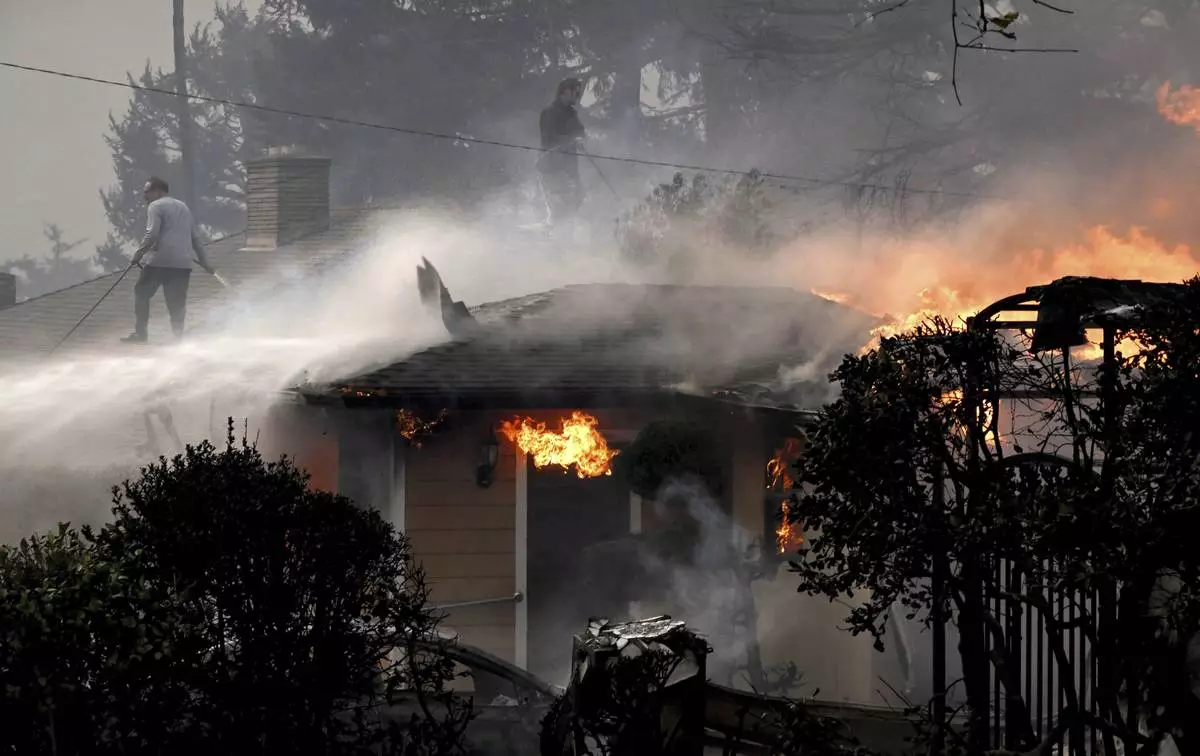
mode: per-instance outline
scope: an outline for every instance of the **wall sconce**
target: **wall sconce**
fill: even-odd
[[[476,485],[482,488],[489,488],[493,481],[493,475],[498,463],[499,453],[499,441],[495,434],[493,426],[489,426],[488,432],[480,443],[480,462],[476,470]]]

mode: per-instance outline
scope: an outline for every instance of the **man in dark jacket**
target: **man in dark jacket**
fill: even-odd
[[[580,208],[583,196],[579,175],[579,154],[582,150],[585,130],[575,109],[583,93],[583,83],[578,79],[568,78],[558,85],[555,101],[541,112],[540,120],[541,147],[545,150],[538,162],[543,192],[546,199],[551,224],[570,217]]]

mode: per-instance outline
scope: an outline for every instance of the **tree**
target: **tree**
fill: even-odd
[[[771,225],[769,215],[771,203],[766,194],[763,180],[756,170],[742,176],[714,179],[705,174],[693,174],[689,180],[681,173],[676,173],[671,182],[655,187],[647,198],[619,218],[616,227],[616,238],[623,256],[635,264],[663,267],[676,273],[686,273],[696,262],[697,249],[710,252],[715,248],[737,255],[765,256],[779,239],[778,232]]]
[[[401,4],[383,0],[344,3],[327,0],[268,0],[254,16],[237,4],[218,6],[216,24],[197,28],[189,39],[190,91],[197,95],[263,104],[267,107],[419,130],[529,144],[537,141],[536,116],[564,75],[590,77],[598,101],[587,112],[596,140],[638,145],[678,145],[695,134],[695,105],[676,105],[692,89],[690,57],[667,5],[529,0],[513,3],[466,3],[455,0],[429,0]],[[214,234],[240,231],[245,187],[242,165],[271,145],[295,146],[329,156],[336,166],[331,189],[335,203],[355,205],[383,198],[439,195],[470,203],[532,177],[534,162],[530,154],[331,121],[193,101],[195,116],[200,123],[197,167],[200,221]],[[148,174],[178,179],[175,115],[168,95],[138,91],[124,117],[111,119],[109,136],[117,183],[102,193],[106,211],[119,236],[129,243],[138,240],[143,218],[139,191]],[[662,72],[659,95],[666,105],[642,121],[640,107],[643,66],[654,65]],[[148,67],[131,83],[168,90],[175,86],[170,72]]]
[[[49,223],[44,225],[43,234],[51,244],[50,254],[43,260],[26,255],[16,260],[10,260],[4,265],[21,279],[22,300],[77,284],[94,276],[96,271],[90,260],[69,254],[88,240],[80,239],[72,242],[66,241],[65,232],[57,224]]]
[[[946,5],[928,2],[830,4],[805,0],[770,2],[743,0],[724,4],[721,27],[711,34],[733,60],[756,62],[755,78],[769,83],[755,110],[754,130],[759,140],[821,144],[819,150],[772,153],[784,166],[794,159],[821,166],[829,178],[873,185],[851,188],[845,201],[870,219],[904,226],[947,218],[978,201],[971,194],[1010,196],[1044,189],[1047,212],[1022,207],[1023,223],[1075,227],[1076,222],[1142,225],[1159,230],[1169,224],[1146,200],[1147,193],[1192,196],[1196,178],[1179,167],[1179,156],[1198,149],[1190,134],[1171,133],[1146,98],[1164,78],[1194,79],[1198,73],[1176,50],[1197,44],[1200,30],[1176,2],[1104,4],[1066,15],[1037,0],[980,4],[956,1],[954,23]],[[1089,189],[1064,209],[1055,178],[1070,186],[1084,183]],[[1188,219],[1174,217],[1169,227],[1194,230]],[[815,170],[799,164],[791,170],[812,174]],[[938,195],[911,190],[919,188],[950,192]]]
[[[987,749],[990,679],[1002,687],[1008,748],[1045,751],[1066,732],[1079,750],[1090,732],[1111,750],[1121,740],[1126,753],[1152,754],[1169,733],[1183,753],[1196,753],[1196,697],[1185,665],[1188,642],[1200,632],[1199,565],[1188,536],[1196,514],[1192,503],[1200,481],[1200,443],[1194,437],[1200,341],[1191,325],[1200,311],[1200,282],[1191,281],[1176,300],[1151,305],[1135,334],[1143,348],[1110,372],[1064,380],[1063,364],[990,332],[961,332],[939,323],[884,342],[868,355],[847,358],[832,377],[841,385],[842,396],[820,412],[796,477],[808,490],[796,498],[796,513],[816,535],[793,566],[803,592],[832,598],[866,587],[871,596],[847,616],[852,631],[871,633],[880,647],[895,602],[926,621],[952,617],[958,629],[970,724],[967,744],[975,753]],[[1034,720],[1016,659],[1024,613],[1041,629],[1066,705],[1054,728]],[[997,411],[993,399],[1002,390],[1032,391],[1044,398],[1029,407],[1024,426]],[[1033,733],[1043,724],[1051,733],[1039,745]],[[1071,650],[1086,643],[1092,663]]]
[[[181,752],[185,753],[442,754],[459,750],[471,708],[445,689],[454,665],[438,648],[437,618],[427,606],[423,573],[412,561],[407,542],[374,512],[359,509],[343,497],[309,490],[306,475],[285,459],[267,464],[251,445],[233,443],[232,431],[223,451],[205,442],[170,461],[162,459],[114,492],[113,520],[96,534],[66,530],[0,553],[0,610],[9,639],[4,669],[20,672],[3,696],[7,737],[34,753]]]
[[[133,577],[120,562],[107,560],[95,549],[91,531],[78,532],[61,525],[55,532],[22,540],[19,545],[0,547],[0,664],[3,683],[0,712],[7,725],[0,730],[0,742],[8,752],[31,754],[165,752],[191,729],[184,715],[189,709],[187,690],[171,671],[174,661],[188,648],[189,634],[170,596],[163,593],[157,581]]]
[[[142,188],[148,178],[155,175],[181,187],[182,167],[179,158],[177,118],[171,95],[143,90],[135,91],[123,118],[109,117],[110,132],[105,138],[111,150],[116,184],[100,192],[105,211],[118,239],[137,244],[144,233],[145,213]],[[234,106],[193,100],[190,113],[197,124],[194,155],[198,207],[192,209],[199,223],[214,234],[237,233],[244,223],[244,161],[259,154],[265,141],[244,123],[245,114]],[[244,102],[255,101],[253,73],[257,52],[266,44],[267,24],[261,17],[251,17],[242,5],[233,4],[216,7],[217,25],[195,26],[187,45],[191,66],[188,90],[192,95]],[[138,77],[129,76],[130,83],[142,87],[174,91],[173,73],[147,66]]]
[[[129,266],[131,259],[130,255],[125,251],[124,245],[119,237],[111,231],[107,235],[104,244],[97,245],[93,263],[105,273],[119,272]]]
[[[223,452],[205,443],[172,460],[148,466],[139,480],[124,485],[100,542],[105,554],[132,556],[137,572],[177,585],[184,606],[192,612],[208,652],[196,690],[221,725],[212,735],[227,752],[362,753],[381,741],[397,752],[448,753],[458,744],[469,715],[444,687],[454,671],[448,658],[418,652],[421,644],[436,637],[437,618],[426,605],[428,594],[421,569],[413,563],[407,543],[377,512],[359,509],[347,498],[308,489],[307,476],[286,460],[266,464],[253,446],[234,444],[232,433]],[[402,721],[389,732],[380,732],[377,709],[404,694],[419,697],[421,705],[410,721]],[[381,672],[381,662],[399,651],[402,657]]]

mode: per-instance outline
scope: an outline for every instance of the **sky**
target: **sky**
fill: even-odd
[[[104,141],[109,113],[122,114],[130,99],[130,90],[0,68],[0,137],[0,173],[6,184],[0,208],[0,259],[47,255],[50,245],[43,235],[43,223],[58,223],[71,241],[86,237],[89,241],[75,251],[88,257],[109,231],[98,191],[114,182],[110,152]],[[172,68],[172,2],[163,0],[0,0],[0,60],[124,81],[127,71],[140,71],[148,60],[155,67]],[[188,26],[213,19],[214,0],[185,0],[185,16]]]

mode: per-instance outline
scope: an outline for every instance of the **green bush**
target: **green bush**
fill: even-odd
[[[715,441],[708,429],[694,422],[675,420],[650,422],[617,459],[624,469],[632,491],[646,499],[656,499],[664,485],[674,481],[700,483],[714,497],[722,493],[722,465]]]
[[[306,475],[287,460],[266,463],[254,448],[231,437],[222,452],[206,442],[143,469],[141,477],[114,490],[113,521],[96,534],[66,528],[0,551],[0,619],[4,636],[0,742],[10,752],[29,754],[181,753],[190,754],[440,754],[458,750],[471,712],[446,690],[454,668],[444,656],[417,652],[418,644],[436,634],[438,619],[428,608],[423,572],[413,563],[407,541],[375,512],[359,509],[345,497],[309,490]],[[419,700],[398,718],[391,703]]]
[[[175,604],[156,581],[136,578],[121,561],[106,560],[95,547],[91,534],[61,526],[49,535],[32,537],[0,549],[0,674],[3,683],[0,698],[0,749],[12,754],[61,754],[154,751],[188,729],[189,693],[172,670],[177,653],[186,647],[189,633]]]

